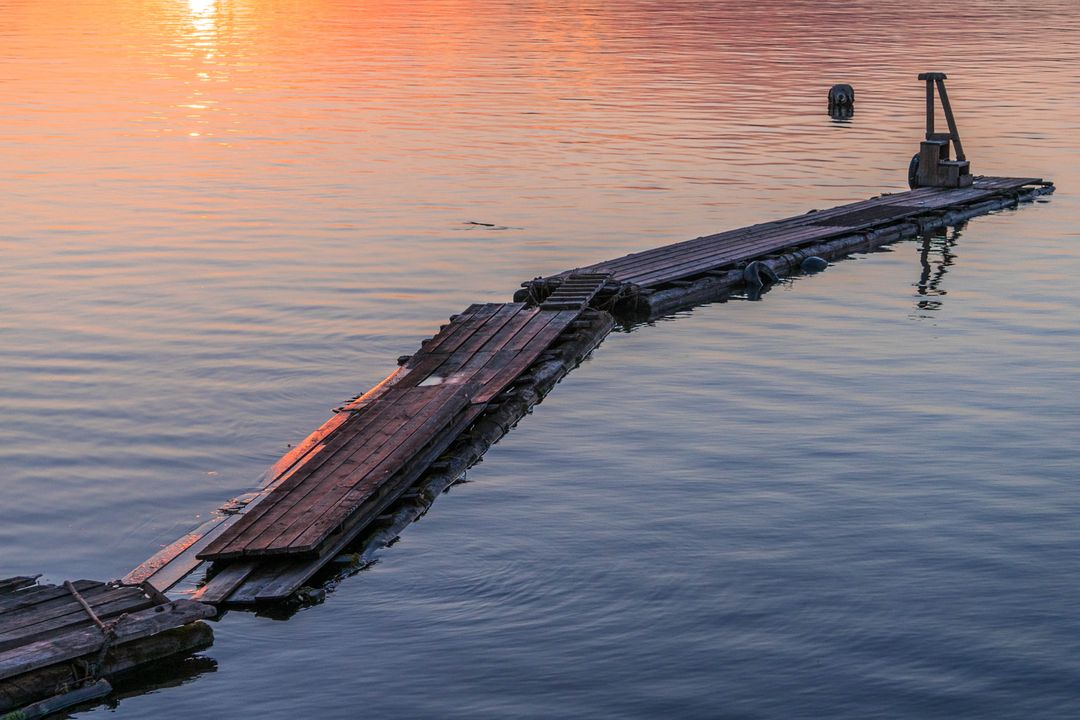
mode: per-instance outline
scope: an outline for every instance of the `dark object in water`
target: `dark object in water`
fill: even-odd
[[[850,84],[836,84],[830,88],[828,96],[829,104],[830,108],[842,107],[846,107],[850,108],[854,103],[854,90]]]
[[[804,259],[800,264],[801,270],[805,273],[815,273],[825,270],[828,266],[828,262],[822,258],[817,256],[811,256]]]
[[[913,190],[918,188],[920,184],[918,178],[918,174],[920,162],[920,153],[915,153],[909,163],[908,174],[908,180],[909,188]]]
[[[759,261],[753,261],[747,265],[743,272],[743,278],[746,285],[748,298],[752,300],[760,299],[760,296],[767,287],[779,281],[779,277],[771,267],[763,262]]]

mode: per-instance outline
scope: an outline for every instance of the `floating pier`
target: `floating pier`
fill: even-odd
[[[979,177],[965,188],[926,187],[904,192],[882,195],[876,198],[655,248],[523,283],[514,298],[523,301],[541,301],[574,273],[608,273],[611,278],[599,295],[616,314],[648,318],[722,298],[744,286],[743,268],[751,261],[761,261],[781,276],[796,272],[804,258],[817,255],[829,261],[855,252],[868,252],[889,243],[939,230],[979,215],[1014,206],[1054,191],[1053,185],[1038,178]]]
[[[165,593],[204,562],[210,563],[206,581],[192,597],[217,606],[240,606],[281,601],[295,596],[324,566],[366,534],[395,517],[394,509],[440,472],[459,476],[598,344],[619,319],[651,317],[684,307],[721,299],[743,287],[746,264],[760,261],[782,276],[797,271],[802,260],[813,255],[833,259],[925,233],[1053,192],[1053,185],[1036,178],[979,178],[964,188],[920,188],[648,250],[523,283],[512,303],[473,305],[454,317],[374,389],[339,409],[333,417],[274,465],[262,489],[232,502],[222,514],[153,556],[125,578],[125,583],[146,582]]]

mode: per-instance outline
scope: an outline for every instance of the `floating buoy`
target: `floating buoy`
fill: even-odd
[[[829,105],[832,107],[838,106],[849,107],[853,106],[855,94],[851,84],[836,84],[831,87],[828,95]]]
[[[758,300],[763,291],[769,286],[779,281],[779,277],[770,266],[760,261],[753,261],[747,265],[743,271],[743,278],[746,285],[748,298],[752,300]]]
[[[909,164],[908,173],[908,180],[909,188],[913,190],[919,188],[918,173],[920,161],[920,157],[919,153],[913,154],[913,156]]]

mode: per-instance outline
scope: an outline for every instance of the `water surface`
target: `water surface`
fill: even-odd
[[[374,384],[450,314],[473,302],[506,300],[521,280],[673,241],[905,188],[905,169],[922,131],[921,71],[943,69],[975,172],[1050,177],[1061,187],[1053,200],[840,264],[771,291],[762,302],[728,301],[614,335],[371,569],[338,585],[327,601],[284,622],[235,612],[216,625],[217,643],[189,668],[193,681],[80,713],[79,717],[309,717],[1058,718],[1080,714],[1078,425],[1078,244],[1080,10],[1068,0],[1014,8],[987,0],[942,12],[936,3],[810,2],[362,2],[345,0],[0,0],[0,569],[0,575],[45,572],[47,580],[118,577],[254,482],[279,454],[326,418],[329,408]],[[847,123],[828,118],[824,100],[834,81],[856,86],[856,113]]]

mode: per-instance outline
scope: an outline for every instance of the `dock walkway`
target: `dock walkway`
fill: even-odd
[[[238,503],[236,510],[219,517],[155,555],[124,579],[129,582],[148,582],[165,592],[203,562],[213,563],[206,582],[193,597],[214,605],[245,605],[282,600],[293,595],[325,565],[381,517],[456,442],[474,432],[477,422],[494,412],[499,394],[537,373],[529,371],[552,352],[553,345],[570,343],[576,324],[586,338],[574,352],[563,353],[556,364],[563,375],[600,341],[612,325],[607,313],[645,308],[652,313],[718,298],[743,284],[742,266],[757,259],[786,275],[808,254],[834,257],[876,246],[1052,192],[1052,185],[1035,178],[978,178],[971,187],[958,189],[927,188],[894,194],[643,251],[524,283],[513,303],[473,305],[455,317],[376,388],[346,406],[275,465],[263,489]],[[536,401],[515,404],[517,416],[503,418],[502,429],[489,434],[488,445]],[[580,320],[587,309],[593,311],[589,322]]]
[[[515,299],[542,299],[572,273],[609,273],[613,279],[605,295],[617,295],[625,311],[638,305],[652,315],[680,306],[680,299],[693,304],[708,300],[708,294],[739,281],[738,273],[725,282],[722,274],[752,260],[766,260],[811,246],[818,255],[834,257],[939,228],[962,219],[1013,205],[1054,189],[1039,178],[979,177],[970,187],[954,189],[926,187],[879,197],[659,247],[523,283]],[[774,268],[781,276],[793,270],[789,263],[778,263]],[[698,289],[689,287],[699,280],[705,280]]]

